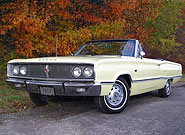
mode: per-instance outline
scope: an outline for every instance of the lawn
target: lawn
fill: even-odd
[[[30,100],[28,96],[28,93],[27,92],[17,91],[19,90],[14,90],[8,86],[6,82],[4,81],[6,80],[0,79],[0,113],[15,112],[16,112],[27,109],[31,108],[35,107],[34,106]]]
[[[184,73],[180,81],[183,82],[185,82],[185,75]]]

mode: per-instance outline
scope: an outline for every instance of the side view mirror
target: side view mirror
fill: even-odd
[[[142,59],[145,55],[145,52],[141,51],[140,54],[140,55]]]

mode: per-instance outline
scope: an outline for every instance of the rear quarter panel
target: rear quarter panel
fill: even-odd
[[[182,76],[182,68],[181,64],[176,63],[168,61],[164,61],[163,63],[162,61],[161,67],[161,71],[163,76],[167,78],[172,78],[172,84],[173,84],[179,81],[181,78],[180,76]]]

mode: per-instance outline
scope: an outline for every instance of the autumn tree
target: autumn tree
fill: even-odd
[[[180,44],[176,42],[176,33],[180,25],[181,27],[183,20],[184,19],[180,18],[182,9],[184,5],[184,3],[180,1],[176,0],[178,1],[163,0],[161,8],[159,8],[159,12],[157,17],[151,22],[151,26],[149,27],[153,28],[152,34],[151,32],[150,35],[150,39],[148,40],[149,48],[153,50],[158,51],[162,54],[165,59],[167,59],[170,54],[176,50]]]
[[[112,1],[108,0],[45,0],[28,0],[8,1],[8,0],[1,3],[0,8],[0,49],[2,50],[0,55],[5,57],[1,61],[1,65],[10,59],[14,58],[27,57],[53,56],[56,52],[55,43],[56,45],[56,37],[59,37],[58,44],[58,49],[57,51],[58,55],[69,55],[77,49],[80,45],[89,40],[102,39],[111,39],[115,38],[118,39],[131,38],[141,40],[146,51],[150,50],[152,57],[152,51],[156,50],[160,53],[166,56],[178,45],[175,41],[175,34],[178,28],[182,23],[182,19],[178,18],[181,14],[181,9],[183,6],[182,2],[178,1],[162,0],[157,1],[155,0],[116,0]]]
[[[180,44],[175,50],[176,51],[172,51],[174,52],[170,54],[169,59],[177,62],[182,64],[183,66],[183,67],[185,67],[185,61],[184,63],[185,57],[185,38],[184,40],[185,34],[185,6],[182,11],[182,15],[181,17],[183,20],[183,24],[178,30],[176,34],[176,41],[179,45]],[[184,74],[185,72],[185,68],[184,68],[183,68]]]

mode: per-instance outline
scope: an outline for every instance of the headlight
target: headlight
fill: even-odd
[[[73,69],[72,73],[74,77],[78,77],[81,76],[82,72],[81,68],[77,67],[73,68]]]
[[[19,67],[17,66],[16,65],[13,69],[13,74],[17,74],[15,75],[19,74]]]
[[[83,74],[85,77],[89,77],[92,76],[93,72],[92,68],[88,67],[86,67],[83,72]]]
[[[24,66],[23,65],[20,69],[20,73],[23,75],[26,75],[26,67]]]

